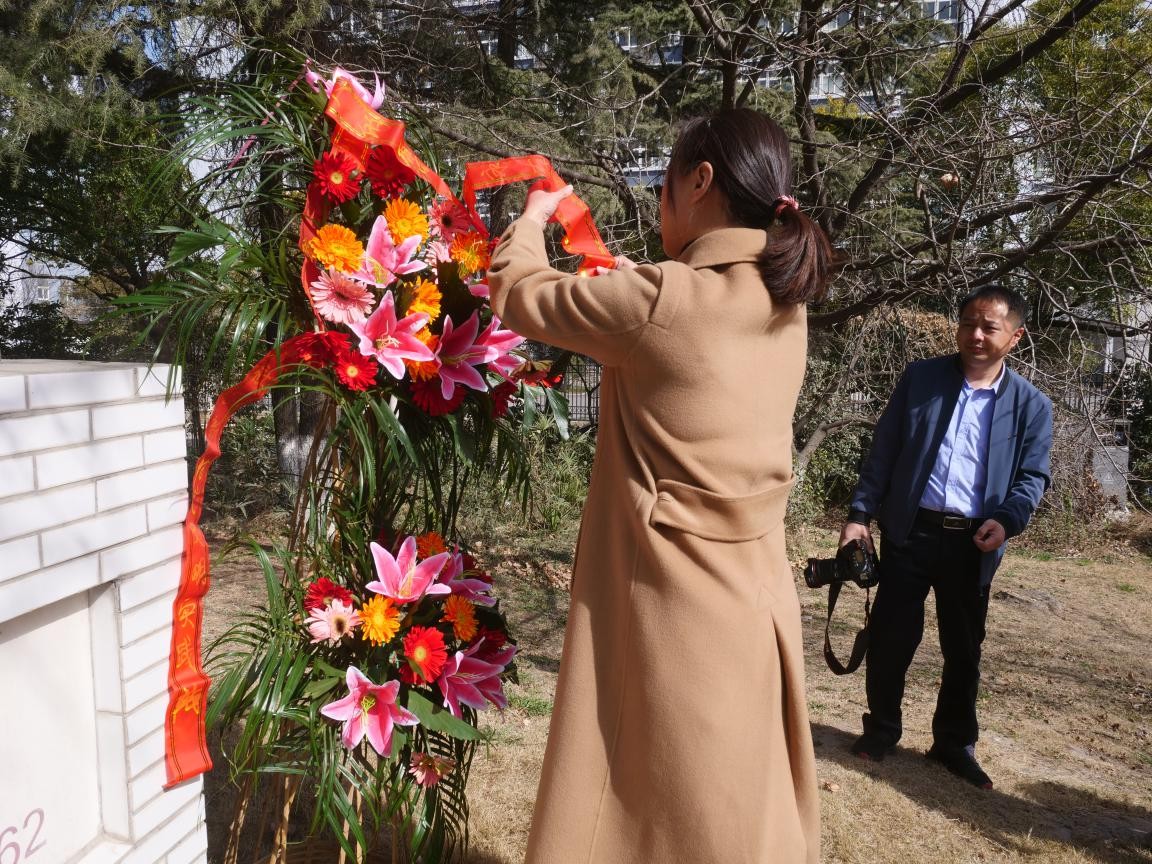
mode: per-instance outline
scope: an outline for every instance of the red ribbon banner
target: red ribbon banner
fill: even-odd
[[[184,544],[181,579],[173,606],[173,625],[168,678],[169,701],[165,723],[167,788],[203,773],[212,767],[207,745],[204,721],[210,680],[203,670],[201,661],[202,601],[210,585],[208,544],[198,524],[203,511],[208,471],[221,452],[220,441],[224,426],[239,409],[261,399],[278,379],[285,367],[292,365],[300,358],[296,343],[302,337],[296,336],[265,355],[239,383],[219,395],[205,430],[206,447],[199,459],[192,478],[189,509],[184,524]]]

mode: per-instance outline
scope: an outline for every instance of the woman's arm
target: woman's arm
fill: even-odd
[[[526,337],[590,356],[606,365],[619,365],[627,356],[650,319],[662,287],[663,271],[654,265],[644,265],[624,271],[613,271],[601,276],[575,276],[553,269],[547,260],[543,223],[527,213],[509,227],[493,254],[488,276],[492,306],[506,326]]]

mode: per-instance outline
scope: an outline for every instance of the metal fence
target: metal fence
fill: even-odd
[[[575,426],[594,427],[598,424],[600,396],[601,366],[593,360],[578,355],[571,358],[562,383],[559,388],[568,401],[570,422]]]

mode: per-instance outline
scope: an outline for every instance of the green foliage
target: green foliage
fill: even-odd
[[[276,445],[271,413],[265,405],[258,404],[241,410],[232,420],[221,442],[221,456],[209,475],[206,497],[206,506],[212,515],[236,513],[243,520],[273,508],[279,499],[281,481],[276,458]]]
[[[78,359],[84,357],[88,342],[84,328],[64,314],[61,304],[56,302],[38,302],[25,305],[15,304],[0,306],[0,357],[7,359],[29,358],[46,359]]]
[[[815,452],[807,464],[802,476],[789,501],[789,518],[804,522],[816,522],[830,512],[838,516],[846,512],[847,504],[859,478],[859,468],[871,439],[870,430],[850,426],[828,437]]]

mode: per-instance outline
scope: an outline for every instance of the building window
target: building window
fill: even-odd
[[[615,32],[614,37],[616,43],[624,52],[629,52],[639,46],[631,27],[625,27]]]
[[[955,0],[925,0],[922,3],[923,14],[925,18],[932,18],[940,21],[953,22],[957,21],[958,7]]]

